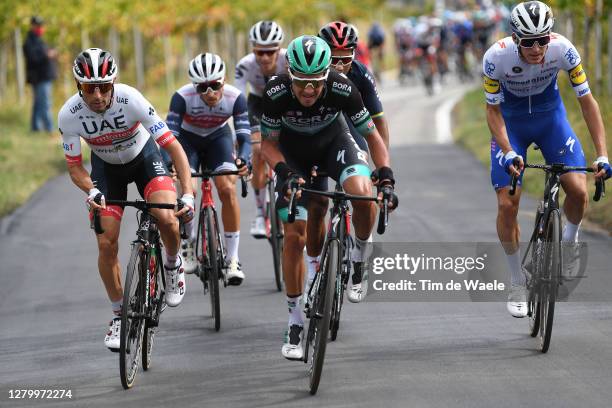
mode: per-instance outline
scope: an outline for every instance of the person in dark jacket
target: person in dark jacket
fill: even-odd
[[[48,132],[52,132],[53,128],[53,122],[51,114],[51,90],[52,82],[57,76],[56,67],[57,51],[49,46],[43,41],[42,36],[44,29],[44,23],[42,18],[34,15],[31,19],[31,26],[24,44],[23,49],[26,61],[26,78],[28,83],[32,85],[33,97],[34,95],[31,122],[31,129],[34,133],[43,129]]]

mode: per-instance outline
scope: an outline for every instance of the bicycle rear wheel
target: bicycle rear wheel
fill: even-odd
[[[203,242],[207,245],[203,250],[206,255],[206,265],[210,300],[211,304],[211,312],[214,322],[214,327],[216,331],[220,330],[221,321],[219,283],[219,279],[221,272],[220,267],[218,235],[214,218],[213,210],[209,207],[204,209],[204,217],[202,217],[204,236]]]
[[[147,271],[147,254],[144,245],[139,242],[133,245],[129,263],[126,272],[122,310],[120,341],[120,372],[121,382],[124,388],[128,389],[132,387],[137,373],[142,351],[142,343],[144,331],[145,286],[141,279]]]
[[[149,291],[150,304],[148,308],[144,332],[143,341],[142,366],[145,371],[149,369],[151,365],[152,348],[155,334],[158,326],[159,320],[163,307],[164,296],[163,267],[162,259],[158,248],[155,257],[151,256],[148,265],[148,271],[150,275]]]
[[[276,210],[275,201],[274,183],[270,180],[267,185],[270,200],[268,204],[268,211],[270,223],[270,235],[269,239],[272,249],[274,270],[276,287],[278,291],[282,291],[283,287],[282,272],[283,235],[282,224]]]
[[[320,381],[324,361],[332,310],[332,305],[338,268],[341,268],[339,257],[339,243],[337,239],[330,240],[322,263],[322,269],[323,275],[316,293],[316,298],[313,302],[313,308],[310,319],[308,336],[307,341],[313,350],[310,362],[309,377],[310,375],[310,394],[313,395],[317,392]]]
[[[540,313],[540,328],[539,335],[541,352],[546,353],[549,349],[552,332],[555,305],[561,273],[561,240],[560,217],[559,211],[555,210],[550,212],[546,228],[544,257],[541,271],[540,296],[541,300],[539,305]]]

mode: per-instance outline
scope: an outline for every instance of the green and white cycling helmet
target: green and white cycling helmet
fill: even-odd
[[[289,67],[292,73],[309,75],[322,73],[326,73],[329,69],[331,61],[331,51],[329,45],[322,39],[318,37],[309,35],[305,35],[292,40],[288,47],[286,55]]]

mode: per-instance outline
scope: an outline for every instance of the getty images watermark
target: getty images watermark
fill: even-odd
[[[504,251],[499,243],[374,243],[372,252],[368,257],[368,301],[506,301],[510,286],[510,276]],[[608,270],[608,255],[612,249],[610,242],[600,244],[580,244],[576,252],[578,261],[573,264],[574,269],[572,277],[564,269],[559,300],[590,301],[612,301],[612,277]],[[526,249],[526,244],[521,246],[522,254]],[[564,247],[563,252],[570,252]]]

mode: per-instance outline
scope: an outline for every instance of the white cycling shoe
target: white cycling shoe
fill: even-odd
[[[188,240],[181,240],[181,252],[183,263],[184,271],[188,274],[192,274],[197,268],[198,264],[196,260],[195,253],[195,248],[194,243]]]
[[[355,303],[359,303],[366,297],[367,293],[368,285],[367,279],[368,278],[364,279],[363,262],[353,262],[353,269],[352,284],[347,292],[347,297],[350,302]]]
[[[238,259],[234,258],[229,261],[227,276],[228,282],[229,285],[238,286],[241,284],[245,277],[245,275],[241,269],[241,265]]]
[[[180,260],[179,267],[173,268],[165,267],[166,277],[166,286],[165,301],[168,306],[175,307],[179,305],[183,299],[186,290],[184,269],[182,264],[182,260]]]
[[[252,222],[250,230],[250,233],[253,237],[257,239],[261,239],[266,238],[266,231],[265,218],[262,216],[257,216]]]
[[[303,327],[296,324],[292,324],[285,333],[285,342],[282,347],[281,352],[283,356],[287,359],[297,361],[303,360],[304,352],[302,343],[302,339]]]
[[[112,319],[109,324],[109,329],[105,337],[104,342],[105,346],[114,352],[119,352],[120,344],[121,317],[116,316]]]
[[[523,318],[527,316],[528,311],[526,299],[526,290],[525,286],[519,285],[511,285],[510,293],[508,297],[507,308],[508,312],[515,318]]]

